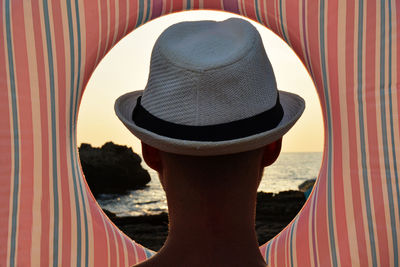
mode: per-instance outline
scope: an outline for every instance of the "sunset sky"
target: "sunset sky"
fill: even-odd
[[[223,20],[237,15],[227,13],[211,11],[191,11],[168,15],[147,23],[126,36],[103,58],[93,74],[86,88],[80,107],[77,130],[78,145],[83,142],[92,144],[94,146],[100,146],[109,140],[115,143],[132,146],[135,152],[140,153],[140,141],[130,133],[117,118],[114,112],[114,100],[126,92],[144,89],[148,76],[151,50],[156,39],[165,28],[175,23],[186,20]],[[306,109],[303,115],[294,127],[284,136],[282,152],[314,152],[323,150],[323,125],[320,104],[312,80],[301,62],[291,49],[277,36],[265,27],[253,22],[259,31],[269,58],[273,66],[278,85],[278,89],[295,93],[303,97],[306,102]]]

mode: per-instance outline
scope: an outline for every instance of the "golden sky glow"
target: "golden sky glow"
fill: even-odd
[[[147,23],[135,30],[120,41],[103,59],[94,72],[87,86],[80,106],[77,129],[77,143],[89,143],[95,146],[100,146],[108,141],[133,147],[134,151],[140,153],[140,141],[130,133],[116,117],[113,106],[117,97],[129,91],[141,90],[146,86],[149,68],[151,50],[156,39],[166,27],[183,20],[223,20],[229,17],[238,16],[233,14],[213,11],[191,11],[168,15]],[[295,126],[284,136],[282,152],[311,152],[323,150],[323,126],[321,108],[314,86],[310,77],[301,62],[291,49],[278,37],[265,27],[253,22],[261,34],[267,54],[273,66],[278,85],[278,89],[295,93],[303,97],[306,102],[306,110]]]

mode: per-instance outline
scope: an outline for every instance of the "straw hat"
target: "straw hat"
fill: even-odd
[[[220,22],[208,21],[183,22],[171,26],[162,33],[156,42],[152,52],[149,78],[145,89],[128,93],[119,97],[115,103],[115,111],[118,117],[131,132],[144,142],[163,151],[180,154],[193,155],[216,155],[236,153],[255,149],[273,142],[281,137],[291,128],[301,115],[305,107],[304,101],[299,95],[277,90],[273,69],[265,52],[261,38],[255,27],[245,20],[233,18]]]

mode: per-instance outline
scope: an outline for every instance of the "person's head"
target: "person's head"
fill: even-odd
[[[184,155],[166,152],[160,150],[142,142],[142,152],[143,158],[148,166],[157,171],[164,189],[174,187],[171,183],[179,184],[178,189],[185,187],[192,187],[197,188],[202,191],[206,188],[212,188],[217,191],[235,185],[243,188],[246,184],[250,188],[256,190],[261,180],[263,169],[275,162],[280,153],[281,149],[282,137],[272,143],[253,150],[237,153],[224,155],[210,156],[198,156]],[[165,177],[173,177],[172,180],[166,180]],[[179,177],[183,177],[183,180],[176,181]],[[254,172],[259,172],[254,176]]]
[[[221,262],[230,267],[233,263],[228,255],[240,250],[242,258],[235,257],[235,264],[251,266],[249,259],[255,259],[253,266],[263,265],[257,244],[254,228],[255,204],[256,193],[264,168],[274,162],[280,153],[282,137],[294,124],[303,112],[305,104],[302,98],[294,94],[278,90],[272,67],[266,54],[259,33],[249,22],[239,19],[230,19],[221,22],[209,21],[183,22],[173,25],[164,31],[155,43],[152,54],[148,84],[143,91],[135,91],[119,97],[115,104],[116,114],[130,131],[141,139],[143,156],[147,164],[158,172],[167,197],[170,219],[168,240],[162,250],[170,253],[161,253],[153,262],[159,259],[164,264],[176,264],[176,255],[183,249],[191,256],[186,258],[186,265],[220,266]],[[222,246],[227,241],[230,247]]]
[[[232,154],[212,156],[196,156],[176,154],[162,151],[152,146],[142,142],[142,152],[143,158],[148,166],[157,171],[162,180],[164,171],[169,172],[169,168],[190,174],[202,175],[206,178],[204,174],[217,173],[236,172],[236,169],[241,169],[245,166],[250,165],[261,172],[265,167],[269,166],[276,161],[280,153],[281,149],[282,138],[281,138],[273,142],[260,148],[248,151]]]
[[[303,112],[305,105],[304,100],[297,95],[278,90],[273,70],[265,51],[261,38],[255,27],[245,20],[233,18],[221,22],[207,21],[182,22],[169,27],[160,35],[153,48],[148,82],[144,91],[135,91],[119,97],[115,104],[115,110],[117,115],[129,130],[145,143],[159,150],[175,154],[194,156],[212,156],[234,154],[264,147],[281,138],[294,124]]]

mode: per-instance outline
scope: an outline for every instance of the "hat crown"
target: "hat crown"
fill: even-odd
[[[168,122],[185,125],[199,126],[212,125],[230,122],[251,117],[270,109],[275,105],[278,93],[275,78],[272,67],[265,52],[261,38],[256,29],[249,22],[239,19],[230,19],[220,22],[211,21],[191,22],[184,22],[173,25],[164,31],[157,41],[153,49],[150,67],[149,79],[142,97],[142,106],[153,115]]]
[[[160,36],[156,45],[162,55],[172,63],[178,66],[195,71],[204,71],[222,67],[234,63],[247,54],[253,45],[258,33],[254,27],[246,21],[237,19],[229,19],[223,22],[209,21],[198,21],[178,23],[164,31]]]

